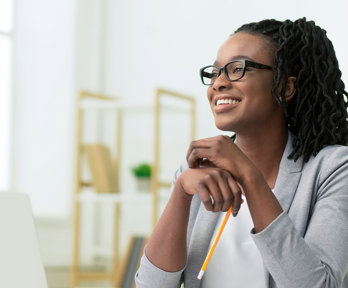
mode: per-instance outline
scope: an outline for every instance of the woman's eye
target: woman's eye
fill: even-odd
[[[228,73],[229,74],[231,75],[236,74],[241,74],[243,71],[243,67],[242,63],[230,63],[226,68],[228,69],[226,69]]]

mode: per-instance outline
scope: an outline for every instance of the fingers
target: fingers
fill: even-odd
[[[200,192],[199,194],[202,201],[208,211],[211,211],[216,212],[221,211],[223,205],[224,199],[221,192],[219,188],[219,180],[217,176],[212,174],[216,174],[216,173],[213,169],[212,172],[205,175],[204,177],[205,189],[201,191]]]
[[[209,161],[211,159],[211,150],[208,148],[201,147],[199,148],[193,148],[190,152],[187,157],[188,166],[191,168],[197,168],[201,167],[205,162],[206,164],[208,160],[211,164],[211,161]]]
[[[190,168],[195,168],[200,167],[200,163],[204,160],[208,160],[213,163],[211,156],[213,156],[215,152],[214,151],[220,147],[221,147],[224,142],[229,141],[231,140],[228,136],[224,136],[220,135],[215,137],[207,138],[200,140],[192,141],[188,150],[186,157],[187,160]]]
[[[211,145],[214,140],[212,140],[216,137],[212,137],[203,139],[199,140],[196,140],[191,142],[187,153],[186,158],[190,157],[189,156],[195,148],[203,148],[207,149],[212,146]]]
[[[205,170],[206,173],[202,182],[202,184],[199,190],[199,195],[205,207],[209,211],[217,212],[220,211],[227,211],[232,204],[232,210],[234,215],[237,214],[243,201],[241,197],[241,189],[229,173],[223,170],[214,168],[216,169],[198,169],[201,170]]]
[[[232,214],[235,218],[236,217],[240,209],[240,207],[243,202],[242,196],[242,192],[240,187],[237,183],[231,176],[228,180],[229,184],[228,184],[231,189],[233,195],[232,210]]]
[[[219,189],[222,195],[223,199],[223,204],[221,210],[222,211],[226,212],[229,209],[233,202],[234,198],[233,193],[234,185],[230,185],[230,181],[228,179],[230,178],[232,181],[233,183],[233,179],[231,175],[225,171],[221,170],[215,170],[219,173],[221,173],[221,175],[222,181],[219,181]]]

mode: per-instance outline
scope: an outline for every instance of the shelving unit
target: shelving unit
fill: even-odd
[[[72,266],[71,287],[75,288],[81,280],[115,279],[115,273],[119,260],[119,240],[120,218],[120,201],[114,201],[115,216],[114,223],[114,241],[113,245],[114,249],[113,262],[113,269],[108,273],[84,273],[80,272],[80,265],[79,260],[81,235],[80,230],[81,203],[85,200],[80,195],[83,188],[92,186],[92,182],[86,182],[81,179],[82,175],[82,158],[85,148],[82,140],[83,124],[83,114],[85,109],[90,105],[95,109],[99,109],[107,107],[117,111],[117,129],[116,133],[117,137],[116,153],[119,159],[114,163],[116,172],[115,174],[117,186],[114,196],[119,195],[120,191],[119,186],[119,175],[122,152],[122,144],[121,140],[122,132],[122,109],[119,103],[119,99],[100,94],[93,93],[85,91],[79,91],[77,102],[76,153],[76,166],[75,177],[74,224],[73,257]],[[114,194],[99,193],[94,201],[103,197],[101,196],[108,197]],[[82,102],[87,99],[98,101],[95,103],[87,103],[87,105]]]
[[[172,183],[160,179],[159,175],[160,153],[159,154],[161,143],[160,139],[161,133],[160,127],[161,119],[161,113],[160,113],[163,108],[161,101],[162,98],[169,97],[179,99],[184,102],[188,103],[190,105],[191,125],[190,141],[195,140],[196,122],[196,103],[194,98],[178,93],[163,89],[157,89],[155,97],[155,121],[154,150],[154,160],[152,170],[152,182],[151,184],[152,188],[153,202],[152,206],[153,210],[153,228],[155,227],[158,219],[158,214],[159,194],[158,192],[160,188],[170,188]]]
[[[82,91],[78,94],[77,109],[76,157],[75,196],[73,255],[72,267],[71,288],[77,287],[81,281],[108,280],[113,282],[117,288],[121,282],[120,268],[124,266],[120,258],[120,231],[121,207],[123,204],[146,205],[152,206],[152,228],[156,225],[158,219],[159,209],[159,201],[161,198],[160,188],[169,188],[171,183],[160,179],[159,173],[161,137],[160,121],[162,121],[164,106],[162,99],[169,97],[180,101],[186,103],[190,106],[189,112],[191,125],[190,140],[195,139],[196,117],[195,99],[191,97],[163,89],[157,89],[155,96],[155,105],[147,106],[141,105],[141,109],[145,109],[153,115],[154,119],[154,125],[153,146],[154,150],[151,178],[151,193],[123,193],[120,189],[120,177],[122,153],[123,119],[124,111],[140,109],[137,105],[124,104],[118,98],[114,98],[99,94]],[[114,191],[109,193],[93,192],[89,191],[89,193],[81,192],[88,186],[90,191],[93,186],[91,182],[82,179],[82,159],[85,152],[85,143],[83,143],[82,131],[84,127],[83,118],[83,113],[89,109],[110,109],[117,113],[117,119],[115,135],[117,140],[115,149],[117,161],[114,161],[116,182],[117,186]],[[81,205],[87,203],[105,203],[112,204],[114,208],[113,247],[113,260],[111,272],[103,273],[96,272],[82,273],[80,270],[80,264],[79,260],[81,243]],[[88,104],[88,99],[94,100]]]

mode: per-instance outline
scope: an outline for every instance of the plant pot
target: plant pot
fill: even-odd
[[[145,192],[149,193],[151,190],[151,178],[143,177],[140,177],[136,178],[136,183],[137,191],[142,193]]]

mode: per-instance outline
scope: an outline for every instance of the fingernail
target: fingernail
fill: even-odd
[[[236,217],[238,213],[238,211],[236,212],[232,212],[233,217]]]

